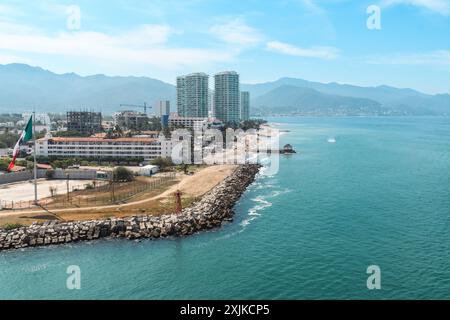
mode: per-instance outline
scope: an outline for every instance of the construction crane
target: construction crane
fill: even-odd
[[[147,114],[147,104],[145,101],[143,105],[126,104],[120,104],[120,107],[129,107],[142,108],[144,109],[144,113]],[[150,106],[149,108],[151,108]]]

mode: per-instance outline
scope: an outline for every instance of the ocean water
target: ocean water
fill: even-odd
[[[201,233],[188,238],[137,242],[122,240],[108,240],[0,253],[0,298],[113,299],[355,299],[450,299],[450,118],[269,118],[275,126],[291,131],[282,135],[282,144],[291,143],[299,153],[294,156],[281,156],[279,173],[269,176],[260,176],[236,205],[235,221],[215,231]],[[66,286],[68,265],[78,265],[81,270],[81,290],[68,290]],[[378,265],[381,270],[381,290],[367,290],[368,265]]]

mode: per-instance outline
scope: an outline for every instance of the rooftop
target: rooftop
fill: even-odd
[[[57,142],[152,142],[157,141],[157,139],[145,137],[130,137],[110,139],[106,138],[96,137],[53,137],[51,138],[42,138],[37,140],[39,141],[43,141],[47,140]]]

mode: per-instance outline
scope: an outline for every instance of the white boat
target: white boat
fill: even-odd
[[[334,137],[330,138],[328,138],[327,142],[332,143],[336,143],[336,141]]]

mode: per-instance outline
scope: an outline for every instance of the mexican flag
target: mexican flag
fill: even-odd
[[[23,130],[19,139],[15,145],[13,152],[13,158],[9,165],[7,169],[8,172],[14,167],[16,159],[20,152],[20,145],[22,142],[26,142],[32,139],[33,135],[32,116],[30,116],[30,118],[24,130]]]

